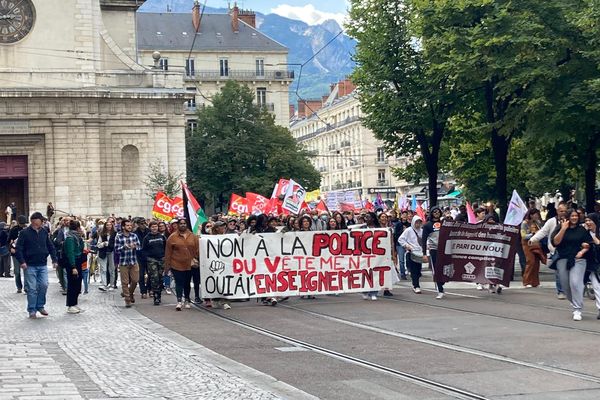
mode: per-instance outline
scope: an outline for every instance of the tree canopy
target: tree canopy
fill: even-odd
[[[236,82],[228,81],[219,94],[213,97],[212,104],[198,111],[197,128],[187,133],[187,178],[192,191],[205,201],[218,207],[227,202],[231,193],[255,192],[269,197],[278,178],[291,177],[309,190],[318,187],[320,183],[320,173],[311,165],[306,152],[295,141],[288,129],[276,125],[273,116],[263,108],[253,103],[254,95],[250,89]]]
[[[358,70],[353,77],[358,85],[368,125],[394,155],[417,156],[413,165],[404,175],[419,176],[416,170],[422,164],[432,183],[439,170],[430,166],[434,159],[438,168],[450,170],[471,197],[496,200],[504,209],[511,189],[538,195],[547,190],[585,185],[588,209],[593,204],[600,144],[600,0],[412,0],[352,0],[350,31],[360,42],[357,49]]]

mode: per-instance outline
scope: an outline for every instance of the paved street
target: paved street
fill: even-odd
[[[14,293],[12,280],[0,279],[0,317],[4,332],[0,339],[0,399],[102,399],[109,398],[144,399],[188,398],[199,399],[366,399],[440,399],[463,398],[498,399],[596,399],[600,397],[600,364],[594,356],[600,334],[594,303],[586,298],[583,322],[572,322],[568,303],[555,298],[550,274],[544,273],[543,288],[523,289],[517,284],[499,296],[476,290],[470,284],[450,284],[445,299],[437,301],[426,276],[423,295],[414,295],[404,282],[394,290],[395,298],[364,302],[359,295],[323,296],[315,300],[291,299],[277,307],[265,307],[253,302],[232,303],[233,309],[208,311],[200,308],[174,312],[175,296],[164,296],[164,306],[154,307],[149,300],[138,299],[133,309],[125,309],[117,292],[101,293],[93,283],[89,295],[81,296],[82,315],[67,315],[55,282],[51,283],[48,305],[50,317],[33,321],[26,318],[24,295]]]
[[[25,294],[16,294],[13,279],[0,279],[0,322],[2,326],[0,338],[0,399],[101,399],[105,398],[146,399],[188,398],[193,399],[244,399],[311,398],[304,394],[261,373],[226,359],[141,316],[135,309],[124,309],[117,291],[105,295],[92,286],[89,295],[81,296],[80,306],[86,311],[78,315],[66,315],[65,297],[60,294],[52,271],[47,306],[50,316],[33,320],[27,319]]]

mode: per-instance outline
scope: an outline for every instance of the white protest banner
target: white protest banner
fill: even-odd
[[[388,229],[372,229],[368,230],[304,232],[228,235],[205,235],[200,238],[200,266],[202,298],[227,298],[231,299],[278,296],[290,296],[362,292],[392,287],[391,272],[393,268],[392,253],[392,235]]]
[[[288,211],[293,214],[297,214],[300,212],[302,204],[306,196],[306,191],[301,185],[290,178],[288,187],[283,203],[282,208]]]

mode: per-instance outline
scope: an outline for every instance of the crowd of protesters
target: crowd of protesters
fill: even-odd
[[[138,289],[142,300],[151,297],[155,305],[160,305],[163,293],[171,294],[171,280],[175,282],[176,310],[189,309],[192,303],[228,309],[232,306],[227,299],[202,300],[200,290],[199,250],[197,237],[190,230],[185,219],[175,219],[167,223],[155,219],[110,217],[96,219],[65,216],[56,220],[53,226],[50,220],[37,211],[28,219],[24,216],[14,216],[10,225],[0,222],[0,249],[5,248],[6,252],[0,254],[0,276],[14,278],[10,273],[12,262],[17,293],[26,292],[29,318],[37,318],[37,314],[46,315],[45,305],[48,282],[47,257],[52,260],[62,293],[66,296],[67,313],[79,314],[78,297],[89,293],[89,266],[98,265],[102,293],[116,290],[120,281],[121,295],[127,308],[136,302],[135,294]],[[269,216],[265,215],[235,216],[216,214],[201,225],[200,235],[336,230],[364,228],[388,228],[394,239],[393,258],[397,268],[395,272],[398,280],[410,280],[414,294],[421,294],[420,281],[424,264],[433,271],[438,254],[438,234],[443,221],[468,221],[467,207],[460,206],[449,208],[432,207],[424,218],[411,211],[389,211],[333,212],[310,210],[298,216]],[[556,288],[559,299],[567,299],[572,303],[574,320],[580,320],[585,295],[595,300],[600,311],[600,205],[590,214],[572,204],[561,202],[541,212],[532,202],[521,226],[521,239],[517,250],[524,288],[538,287],[541,264],[556,270]],[[480,207],[475,204],[473,208],[478,223],[499,224],[500,220],[494,205]],[[444,298],[444,284],[436,281],[436,299]],[[274,305],[283,300],[275,297],[263,299],[262,304]],[[367,292],[362,295],[365,300],[377,300],[378,292]],[[502,286],[488,285],[489,292],[501,294]],[[393,296],[391,288],[387,288],[382,295]],[[308,300],[315,296],[303,296]]]

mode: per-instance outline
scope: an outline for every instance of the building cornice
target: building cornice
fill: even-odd
[[[143,5],[146,0],[100,0],[100,4],[101,8],[105,10],[128,11],[137,11],[137,9]]]

